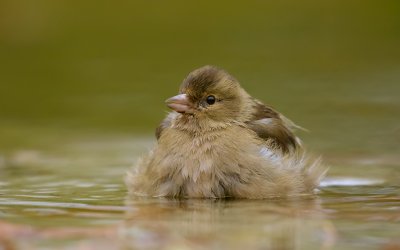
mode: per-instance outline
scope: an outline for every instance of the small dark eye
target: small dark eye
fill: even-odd
[[[216,98],[212,95],[211,95],[207,97],[206,102],[210,105],[214,104],[216,100]]]

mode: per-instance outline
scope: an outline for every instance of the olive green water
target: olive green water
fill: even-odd
[[[318,1],[267,3],[260,1],[242,3],[202,1],[189,4],[183,1],[102,3],[98,2],[2,1],[0,5],[0,249],[400,249],[400,5],[396,1],[364,2],[347,1],[323,2]],[[331,170],[314,197],[254,201],[244,200],[202,200],[128,199],[123,181],[125,173],[155,142],[152,132],[166,113],[163,100],[176,93],[180,82],[189,71],[205,64],[219,65],[232,73],[252,95],[270,104],[310,132],[299,132],[310,151],[322,156]]]

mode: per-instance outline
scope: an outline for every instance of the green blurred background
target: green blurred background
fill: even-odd
[[[397,155],[400,151],[400,1],[392,1],[186,1],[86,1],[2,0],[0,4],[0,150],[4,151],[39,141],[43,137],[54,138],[47,143],[61,143],[64,137],[80,134],[109,135],[150,135],[166,113],[165,99],[175,94],[182,79],[192,70],[206,64],[212,64],[224,68],[236,77],[250,94],[273,106],[297,123],[311,131],[300,135],[312,149],[320,153],[380,154],[385,153]]]

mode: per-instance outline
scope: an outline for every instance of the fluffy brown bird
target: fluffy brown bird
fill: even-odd
[[[252,97],[241,87],[238,81],[226,72],[213,66],[205,66],[190,73],[183,82],[180,88],[180,94],[167,100],[167,104],[172,110],[156,130],[157,144],[151,152],[140,160],[135,168],[127,174],[127,183],[130,193],[139,196],[165,197],[216,198],[230,197],[241,198],[264,198],[312,193],[327,170],[322,167],[319,160],[310,160],[303,151],[300,140],[293,133],[297,126],[281,114]]]

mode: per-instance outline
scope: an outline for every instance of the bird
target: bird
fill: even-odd
[[[130,195],[150,197],[195,198],[233,198],[260,199],[306,195],[313,194],[327,171],[320,158],[311,156],[305,150],[300,139],[295,135],[295,131],[301,128],[276,110],[248,94],[236,79],[224,70],[214,66],[206,65],[189,73],[179,88],[179,94],[166,100],[166,104],[171,110],[155,131],[157,141],[153,149],[146,155],[140,158],[135,166],[127,173],[126,184]]]

